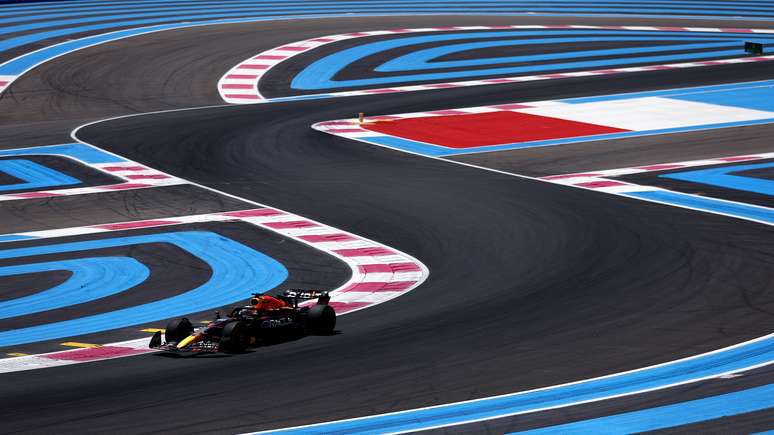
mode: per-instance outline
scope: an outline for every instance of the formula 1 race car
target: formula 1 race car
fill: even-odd
[[[238,353],[244,352],[248,346],[257,346],[261,344],[296,338],[311,334],[325,335],[333,333],[336,322],[336,311],[328,304],[330,297],[327,292],[288,290],[281,295],[271,296],[257,293],[249,300],[249,305],[233,308],[228,316],[222,317],[217,312],[215,320],[203,327],[195,329],[187,318],[182,318],[171,321],[164,332],[166,342],[162,343],[160,331],[156,332],[150,342],[149,346],[175,354]],[[313,298],[317,298],[316,304],[310,303]]]

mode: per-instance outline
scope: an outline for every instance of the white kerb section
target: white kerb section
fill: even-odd
[[[555,102],[537,107],[520,109],[519,112],[612,127],[634,131],[658,130],[663,129],[766,119],[774,118],[774,113],[744,108],[658,97],[646,97],[621,100],[613,100],[575,104]],[[532,107],[536,103],[527,103]]]

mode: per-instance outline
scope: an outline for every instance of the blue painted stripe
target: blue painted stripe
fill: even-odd
[[[251,17],[249,12],[215,12],[204,14],[179,14],[164,18],[149,18],[134,20],[126,19],[138,15],[106,15],[99,17],[54,21],[42,23],[33,23],[23,26],[15,26],[9,31],[16,32],[29,31],[37,28],[61,26],[69,26],[81,23],[110,20],[118,20],[112,22],[54,29],[10,38],[0,41],[0,52],[51,38],[63,37],[79,33],[111,29],[126,26],[143,26],[175,21],[172,25],[181,26],[178,20],[200,21],[198,20],[212,21],[219,18],[239,17],[243,19],[260,18],[266,19],[293,18],[287,14],[296,11],[291,7],[285,7],[275,12],[265,12]],[[534,11],[535,7],[500,9],[496,8],[444,7],[401,7],[398,12],[394,6],[353,8],[348,6],[317,8],[306,6],[298,6],[297,11],[307,16],[311,14],[376,14],[385,15],[403,13],[472,13],[481,14],[490,13],[525,12]],[[685,12],[685,9],[665,9],[661,12],[673,14]],[[596,12],[594,8],[573,8],[573,12]],[[619,8],[619,12],[637,13],[638,9],[626,8]],[[541,10],[563,12],[565,8],[541,8]],[[750,15],[764,15],[772,13],[759,13],[751,12]],[[729,11],[730,15],[738,15],[738,11]],[[150,17],[154,13],[147,13],[140,16]],[[646,9],[639,12],[654,11]],[[615,12],[614,8],[607,12]],[[257,11],[261,8],[253,8]]]
[[[302,95],[282,97],[272,98],[271,101],[274,102],[295,101],[298,100],[309,100],[330,98],[336,96],[333,94],[316,94],[312,95]]]
[[[187,3],[191,1],[174,1],[164,2],[160,0],[139,0],[123,1],[119,0],[110,2],[99,1],[69,0],[61,2],[50,2],[30,4],[6,4],[0,5],[0,10],[7,11],[17,10],[21,11],[34,10],[55,10],[65,8],[76,8],[80,10],[84,8],[97,9],[114,5],[121,5],[125,7],[129,5],[144,6],[156,4],[176,4]],[[763,0],[758,1],[750,0],[737,2],[729,1],[705,1],[667,0],[647,1],[625,0],[598,0],[594,4],[625,4],[634,3],[638,5],[673,5],[707,7],[718,7],[725,4],[730,7],[739,6],[750,6],[759,9],[766,9],[771,6],[769,1]],[[588,5],[588,1],[578,0],[547,0],[540,4],[565,4],[569,5],[578,4]],[[484,4],[531,4],[530,2],[506,0],[489,0],[480,2]],[[391,0],[389,1],[374,1],[374,3],[419,3],[413,0]],[[446,3],[450,0],[428,0],[420,2],[425,4]],[[318,2],[302,1],[288,3],[297,4],[314,4]],[[269,3],[277,3],[273,1],[252,1],[252,3],[260,4]],[[213,2],[201,2],[209,4]]]
[[[774,196],[774,180],[741,176],[731,174],[744,171],[774,167],[774,163],[761,163],[759,164],[750,164],[716,168],[702,169],[661,175],[658,177],[685,181],[750,192]]]
[[[685,3],[681,4],[659,4],[643,5],[639,3],[628,2],[619,4],[609,3],[603,6],[589,6],[583,3],[565,4],[552,4],[547,2],[539,5],[527,2],[516,2],[489,4],[483,4],[476,7],[459,3],[419,2],[393,2],[355,2],[351,5],[340,3],[322,7],[317,5],[328,5],[332,3],[307,3],[296,6],[290,5],[283,5],[279,6],[268,3],[263,3],[263,8],[270,8],[290,12],[295,12],[299,10],[319,10],[336,11],[367,12],[379,9],[399,9],[403,11],[423,10],[466,12],[544,12],[583,13],[621,13],[626,15],[649,14],[704,14],[712,16],[724,16],[769,17],[773,15],[771,6],[758,7],[708,6]],[[253,3],[257,8],[261,8],[262,3]],[[635,4],[642,7],[631,7]]]
[[[674,99],[710,104],[724,105],[755,110],[770,111],[774,111],[774,100],[772,96],[774,89],[774,85],[766,87],[760,86],[753,88],[729,90],[710,92],[685,94],[672,97]]]
[[[701,53],[690,53],[591,60],[540,65],[513,66],[509,67],[405,75],[347,80],[335,80],[337,74],[357,60],[383,52],[413,45],[461,40],[480,39],[490,39],[494,37],[562,36],[573,35],[578,39],[564,38],[565,42],[582,42],[587,38],[608,35],[628,37],[639,36],[644,38],[671,35],[681,38],[690,38],[683,32],[660,32],[656,35],[648,31],[581,30],[525,31],[491,31],[428,35],[378,41],[345,49],[319,59],[309,65],[295,76],[291,82],[292,89],[313,90],[380,85],[408,82],[456,79],[463,78],[550,71],[579,68],[595,68],[647,62],[665,62],[728,56],[742,53],[742,49],[706,51]],[[697,33],[692,37],[713,38],[720,40],[729,40],[714,33]]]
[[[696,95],[702,93],[710,93],[726,91],[742,91],[751,89],[771,87],[774,86],[774,80],[765,80],[761,81],[736,83],[698,87],[680,88],[662,90],[615,94],[586,97],[573,98],[561,100],[563,103],[574,104],[579,104],[604,101],[612,101],[637,98],[650,97],[658,97],[681,98],[688,95]]]
[[[740,391],[659,407],[609,416],[533,430],[518,432],[527,435],[557,434],[568,435],[603,434],[613,435],[634,433],[657,430],[695,423],[763,410],[774,406],[774,385],[767,385]]]
[[[6,5],[0,5],[0,10],[7,12],[27,13],[38,10],[43,11],[56,11],[64,8],[82,11],[107,10],[139,6],[144,8],[171,5],[175,6],[200,3],[188,1],[160,2],[155,1],[107,2],[68,2],[64,4],[50,3],[43,5],[28,5],[17,7]],[[770,2],[729,2],[725,1],[711,2],[669,1],[604,0],[595,2],[596,5],[624,5],[635,4],[644,8],[651,6],[656,7],[666,6],[698,9],[702,10],[727,9],[738,11],[744,11],[746,7],[756,10],[772,10]],[[419,2],[412,0],[392,0],[388,1],[375,1],[371,3],[380,5],[393,4],[397,5],[406,4],[430,4],[434,5],[457,4],[461,2],[450,2],[446,0],[430,0]],[[500,5],[504,7],[519,5],[533,6],[534,3],[522,1],[490,1],[477,2],[478,5]],[[565,0],[563,1],[545,1],[540,3],[544,5],[569,6],[579,4],[588,6],[588,2],[580,1]],[[290,5],[306,5],[331,4],[326,2],[314,2],[303,1],[282,3]],[[277,2],[249,1],[232,1],[228,3],[275,4]],[[219,3],[202,1],[204,5],[216,5]],[[356,4],[361,4],[364,2],[352,2]]]
[[[300,9],[309,10],[309,2],[283,2],[281,7],[275,2],[258,2],[250,0],[230,0],[226,3],[222,2],[192,2],[188,1],[176,2],[166,2],[144,5],[138,14],[138,7],[125,5],[117,6],[105,6],[81,10],[69,7],[66,12],[51,12],[33,15],[28,12],[30,11],[4,15],[11,18],[0,18],[0,24],[10,24],[22,22],[46,20],[53,20],[59,18],[93,16],[99,16],[99,20],[95,19],[91,21],[103,21],[146,16],[184,16],[183,12],[194,11],[265,11],[292,11]],[[315,2],[314,6],[318,8],[322,6],[341,6],[340,2]],[[373,5],[377,2],[348,2],[346,6],[354,6]],[[400,1],[380,2],[379,5],[414,3],[418,3],[411,0],[404,2]],[[62,21],[48,21],[49,27],[60,25]],[[79,20],[74,23],[82,23],[90,21]],[[36,28],[44,28],[45,26],[40,27],[36,24]],[[23,30],[30,30],[33,28],[27,28]],[[167,12],[176,12],[177,14]]]
[[[146,280],[150,273],[149,269],[134,259],[126,257],[103,257],[99,258],[88,258],[0,267],[0,277],[56,271],[68,271],[72,274],[65,282],[46,290],[27,296],[0,302],[0,319],[18,316],[56,309],[90,301],[112,295],[136,286]]]
[[[430,144],[410,140],[394,136],[374,136],[360,139],[359,140],[370,143],[410,152],[431,156],[441,156],[458,151],[457,149],[452,149]]]
[[[447,45],[416,51],[390,60],[374,69],[378,72],[388,72],[411,71],[427,69],[456,68],[522,62],[529,62],[599,56],[625,55],[671,51],[737,47],[742,53],[740,41],[724,42],[662,45],[646,47],[629,47],[610,49],[563,51],[556,53],[488,58],[471,59],[454,61],[432,61],[441,57],[464,51],[506,46],[519,46],[541,44],[558,44],[568,42],[635,41],[681,40],[702,41],[710,41],[720,39],[681,37],[589,37],[587,38],[541,38],[526,40],[520,39],[516,40],[492,41]]]
[[[236,8],[215,8],[206,13],[164,13],[114,14],[97,17],[39,22],[7,27],[0,30],[4,33],[27,32],[33,30],[59,28],[10,38],[0,41],[0,51],[3,51],[51,38],[67,36],[78,33],[95,31],[127,26],[142,26],[182,20],[210,20],[219,18],[246,17],[252,16],[265,18],[298,13],[305,15],[312,14],[369,13],[440,13],[488,13],[543,11],[548,12],[564,12],[565,8],[531,7],[486,8],[421,6],[401,7],[398,12],[394,6],[383,6],[377,5],[359,7],[339,6],[316,7],[312,6],[284,7],[274,8],[277,12],[268,12],[266,7],[258,7],[242,8],[242,13]],[[645,9],[623,7],[621,8],[607,8],[605,12],[615,12],[636,13],[641,12],[684,13],[686,9],[661,9],[657,8]],[[598,12],[598,9],[573,7],[572,12]],[[746,13],[752,16],[773,16],[771,12],[751,12]],[[738,15],[737,11],[728,11],[729,15]],[[168,18],[148,18],[154,16],[168,16]],[[99,24],[78,25],[79,24],[103,22]],[[128,18],[143,18],[134,20]]]
[[[243,299],[252,291],[264,291],[274,288],[287,278],[288,271],[275,260],[242,244],[215,233],[202,231],[184,231],[48,245],[0,250],[0,259],[26,257],[57,253],[63,253],[149,243],[170,243],[188,252],[206,263],[213,271],[208,281],[196,288],[175,296],[140,305],[74,319],[12,330],[0,331],[0,347],[43,341],[104,331],[150,322],[227,305]]]
[[[220,19],[198,20],[193,22],[165,24],[105,33],[70,41],[64,42],[22,55],[0,65],[0,75],[7,75],[16,76],[41,63],[68,52],[80,49],[89,46],[145,33],[203,25],[267,21],[281,19],[313,19],[338,17],[342,16],[353,17],[404,15],[411,11],[394,12],[394,8],[383,12],[359,13],[351,12],[346,14],[290,15],[265,14],[261,16],[246,17],[230,19]],[[51,33],[47,32],[27,35],[20,39],[6,40],[4,45],[0,42],[0,50],[7,49],[60,36],[66,36],[80,32],[111,29],[109,24],[63,29]],[[165,21],[163,20],[143,20],[130,22],[120,22],[115,25],[142,25]],[[500,14],[517,16],[522,14],[502,13]],[[186,19],[191,20],[196,18],[189,15]],[[454,13],[446,9],[442,9],[446,13]],[[545,16],[555,16],[552,14],[541,14]],[[486,13],[477,13],[469,12],[474,15]]]
[[[122,162],[126,162],[126,160],[86,144],[78,143],[33,147],[13,149],[0,150],[0,156],[46,155],[64,155],[81,161],[88,164],[113,163]]]
[[[433,408],[417,409],[295,428],[282,429],[265,432],[275,434],[345,434],[417,431],[429,428],[463,424],[475,421],[494,419],[538,410],[572,405],[581,402],[601,400],[669,386],[742,370],[774,361],[774,338],[768,336],[759,340],[692,358],[631,372],[538,390],[480,399],[473,401],[442,405]]]
[[[717,213],[739,218],[753,220],[770,224],[774,224],[774,209],[727,201],[717,199],[708,197],[702,197],[683,193],[664,190],[652,190],[646,191],[622,193],[622,195],[640,199],[666,203],[670,205],[689,208],[712,213]]]
[[[323,10],[328,11],[368,11],[387,8],[404,10],[429,9],[438,11],[445,10],[467,12],[541,11],[545,12],[620,13],[630,14],[647,13],[652,14],[677,13],[700,13],[721,16],[729,15],[736,16],[745,15],[751,17],[761,17],[772,16],[773,8],[769,6],[748,7],[724,5],[708,6],[685,3],[681,4],[660,4],[652,3],[646,6],[635,2],[608,3],[603,6],[589,6],[581,3],[569,4],[554,4],[547,2],[537,6],[533,3],[523,2],[494,3],[489,2],[472,5],[456,2],[376,1],[372,2],[357,2],[345,3],[325,2],[281,3],[242,2],[259,10],[278,10],[290,12]],[[107,17],[110,11],[120,10],[120,7],[80,9],[79,12],[103,11]],[[224,6],[230,3],[205,5],[211,10],[225,10]],[[54,13],[40,15],[37,19],[45,19],[50,16],[62,15]],[[187,10],[184,1],[176,4],[182,10]],[[148,15],[153,14],[153,9],[140,9]],[[642,7],[631,7],[635,4]],[[34,11],[28,9],[27,13]]]
[[[128,37],[154,32],[204,25],[228,24],[267,21],[281,19],[311,19],[360,16],[378,16],[401,15],[399,14],[361,14],[357,15],[347,14],[343,15],[335,14],[325,15],[308,16],[300,15],[285,15],[277,17],[248,17],[229,19],[221,19],[203,20],[192,22],[166,24],[129,29],[100,34],[64,42],[21,55],[0,65],[0,75],[18,76],[39,64],[67,53],[95,45]]]
[[[21,182],[10,184],[0,185],[0,192],[8,191],[57,187],[79,184],[80,180],[34,162],[27,160],[10,159],[8,160],[0,160],[0,171],[21,180]]]

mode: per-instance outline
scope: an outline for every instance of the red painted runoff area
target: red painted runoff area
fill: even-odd
[[[604,126],[516,112],[499,111],[486,113],[445,116],[434,116],[365,123],[360,126],[368,130],[411,140],[452,148],[464,148],[584,136],[630,131]]]

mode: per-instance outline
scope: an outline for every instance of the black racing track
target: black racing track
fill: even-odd
[[[675,71],[637,80],[618,78],[586,82],[576,81],[373,97],[192,110],[126,118],[96,124],[78,131],[78,138],[153,167],[241,197],[276,206],[373,239],[416,256],[432,270],[429,280],[415,291],[390,302],[340,318],[340,335],[307,339],[263,349],[236,358],[172,359],[152,355],[2,376],[0,407],[3,432],[234,432],[280,427],[405,409],[522,390],[630,369],[708,351],[774,331],[774,229],[766,226],[553,185],[357,143],[310,130],[310,123],[352,116],[355,112],[393,113],[654,87],[703,80]],[[707,83],[729,79],[725,74],[703,79]],[[771,371],[759,375],[762,383],[772,381]],[[663,141],[673,145],[681,139],[672,135]],[[286,41],[301,39],[287,32]]]

